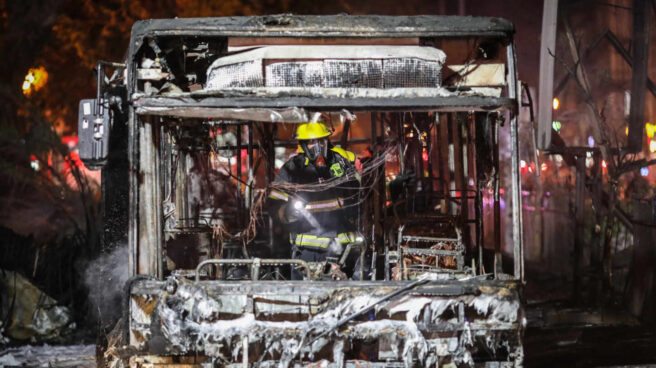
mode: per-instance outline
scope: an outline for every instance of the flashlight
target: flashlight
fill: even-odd
[[[294,211],[294,216],[300,215],[307,221],[308,221],[310,225],[316,229],[322,229],[322,227],[316,219],[306,208],[306,202],[300,199],[296,199],[291,203],[291,207]]]
[[[293,207],[294,209],[299,211],[305,208],[305,203],[304,205],[303,201],[297,200],[295,200],[293,204]]]

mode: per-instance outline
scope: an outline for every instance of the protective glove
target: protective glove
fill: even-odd
[[[399,198],[403,192],[403,188],[412,187],[416,184],[416,176],[414,171],[412,169],[400,174],[393,180],[389,184],[390,196],[393,201]]]
[[[398,180],[404,184],[404,186],[414,186],[416,183],[416,175],[414,169],[411,169],[401,174],[394,180]]]
[[[285,223],[292,223],[298,221],[300,216],[300,213],[298,209],[294,208],[293,203],[288,203],[280,207],[278,214],[279,218]]]

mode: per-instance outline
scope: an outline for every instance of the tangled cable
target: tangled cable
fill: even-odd
[[[384,165],[388,155],[395,153],[398,147],[394,146],[390,146],[377,154],[363,166],[360,176],[366,180],[360,186],[356,187],[347,184],[353,180],[354,173],[328,179],[322,182],[308,183],[304,183],[274,182],[269,185],[269,189],[275,189],[283,191],[289,194],[293,194],[301,192],[320,192],[332,189],[340,189],[351,190],[356,192],[345,198],[347,203],[343,208],[358,205],[363,202],[370,192],[375,189],[379,179],[380,173],[379,168]],[[358,200],[354,200],[357,196]]]

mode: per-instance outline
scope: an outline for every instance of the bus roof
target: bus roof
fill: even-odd
[[[132,30],[133,40],[151,36],[175,35],[182,36],[189,35],[246,37],[441,37],[474,36],[506,37],[514,34],[514,25],[505,19],[489,17],[455,16],[435,16],[431,15],[411,16],[350,15],[343,14],[323,16],[282,14],[278,15],[201,18],[184,18],[143,20],[135,23]]]

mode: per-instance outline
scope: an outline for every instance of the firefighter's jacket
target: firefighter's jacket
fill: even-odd
[[[304,154],[298,154],[287,161],[279,171],[274,182],[283,182],[297,184],[324,184],[328,181],[327,188],[316,191],[321,186],[310,186],[311,190],[281,190],[274,187],[271,191],[269,197],[269,209],[272,214],[279,213],[282,206],[293,206],[295,201],[300,200],[304,205],[304,209],[295,215],[295,220],[287,223],[291,246],[325,251],[329,253],[336,253],[334,244],[338,244],[342,249],[348,243],[354,241],[355,237],[356,223],[359,210],[360,179],[354,165],[355,157],[353,153],[337,147],[330,148],[325,167],[315,167]],[[335,186],[329,184],[335,182],[334,178],[341,178]]]

